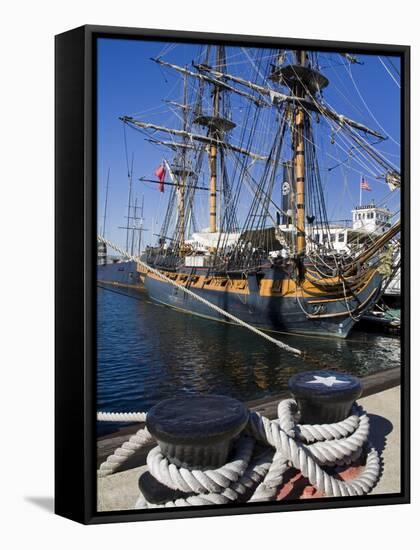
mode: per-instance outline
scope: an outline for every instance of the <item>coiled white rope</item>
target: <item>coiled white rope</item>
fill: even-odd
[[[211,504],[225,504],[246,496],[249,502],[274,499],[282,484],[284,475],[292,467],[300,471],[318,491],[328,496],[353,496],[368,493],[376,483],[380,474],[380,461],[377,451],[369,446],[369,418],[360,406],[354,405],[351,415],[341,422],[321,425],[304,425],[296,423],[297,405],[293,399],[281,401],[278,407],[278,419],[272,421],[256,412],[250,412],[248,425],[235,444],[232,460],[220,468],[202,470],[177,467],[162,454],[158,446],[152,449],[147,456],[147,463],[150,474],[166,486],[192,495],[159,505],[148,503],[141,494],[135,508],[185,506]],[[155,438],[143,427],[99,467],[98,476],[110,475],[139,449],[152,443]],[[328,466],[338,466],[352,463],[359,458],[366,450],[366,462],[363,472],[357,477],[349,481],[338,479],[323,469]],[[262,452],[256,448],[266,447]]]
[[[146,427],[137,431],[136,434],[132,435],[128,441],[124,442],[122,446],[120,447],[101,464],[98,473],[98,477],[104,477],[113,473],[136,452],[155,441],[154,437],[150,433]]]
[[[367,414],[359,408],[359,424],[352,434],[338,439],[322,440],[318,441],[317,430],[310,434],[316,441],[312,444],[306,444],[296,436],[298,429],[294,434],[288,433],[282,429],[281,421],[270,421],[257,413],[251,413],[248,428],[257,441],[273,446],[283,459],[302,473],[317,490],[328,496],[352,496],[359,495],[369,492],[378,479],[380,468],[378,453],[372,447],[368,450],[365,468],[361,475],[350,481],[343,481],[337,479],[323,470],[321,466],[339,465],[352,462],[356,457],[360,456],[364,446],[368,444],[369,422]],[[291,407],[290,399],[282,404],[282,408]],[[311,425],[306,425],[304,430],[311,432]],[[333,424],[333,429],[337,428],[341,423]]]
[[[124,413],[104,412],[97,412],[97,421],[118,422],[145,422],[147,413],[141,412],[128,412]]]
[[[211,470],[191,470],[181,467],[179,468],[169,462],[167,458],[163,456],[158,446],[148,454],[147,461],[149,471],[156,479],[165,485],[173,489],[178,489],[185,492],[206,493],[218,493],[222,490],[229,488],[231,484],[237,482],[245,473],[249,465],[255,444],[255,439],[250,437],[245,436],[237,443],[235,455],[232,461],[217,469]]]
[[[302,355],[302,351],[296,348],[294,348],[272,337],[260,330],[226,311],[209,301],[182,285],[171,279],[159,270],[150,266],[139,258],[131,255],[114,243],[97,234],[97,240],[105,244],[129,260],[136,262],[149,272],[154,274],[166,282],[170,284],[196,300],[204,304],[224,317],[260,336],[274,344],[280,348],[295,355]]]
[[[272,451],[268,450],[255,459],[252,463],[248,464],[242,475],[228,486],[219,488],[219,491],[194,495],[167,502],[161,505],[150,503],[141,494],[135,506],[136,509],[144,508],[167,507],[191,506],[215,504],[221,505],[237,500],[239,496],[243,496],[249,490],[253,488],[264,479],[268,472],[271,464]],[[206,470],[205,473],[212,472],[211,470]]]

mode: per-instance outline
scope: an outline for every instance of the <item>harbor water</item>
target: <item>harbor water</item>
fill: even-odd
[[[216,393],[232,396],[244,401],[277,394],[286,388],[289,377],[297,372],[311,368],[301,359],[293,356],[245,329],[179,312],[151,301],[145,292],[132,292],[128,295],[122,290],[106,286],[97,289],[97,411],[146,411],[161,399],[179,395]],[[366,333],[354,330],[346,340],[339,339],[277,334],[279,339],[319,358],[328,365],[329,369],[361,376],[400,365],[400,339],[382,334]]]

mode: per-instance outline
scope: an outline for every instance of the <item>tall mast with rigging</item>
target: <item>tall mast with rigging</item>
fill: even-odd
[[[296,253],[301,256],[305,254],[306,250],[305,222],[306,218],[305,213],[305,134],[310,120],[308,113],[315,101],[316,94],[329,84],[328,79],[307,63],[307,51],[298,49],[295,53],[295,63],[273,68],[270,78],[291,89],[293,99],[291,103],[294,107],[294,114],[292,134],[295,202],[296,220]],[[311,99],[308,105],[308,94]]]
[[[185,191],[187,174],[186,169],[186,150],[185,148],[181,150],[181,172],[179,182],[179,238],[180,246],[183,248],[185,239]],[[187,75],[184,75],[183,104],[183,131],[186,132],[187,128]],[[183,142],[186,142],[185,137]]]
[[[210,169],[210,198],[209,196],[210,233],[215,233],[217,230],[217,167],[217,144],[213,141],[210,146],[210,153],[209,157]],[[214,88],[213,103],[213,117],[218,118],[219,113],[220,90],[216,85]],[[210,134],[212,138],[217,138],[216,132],[217,130],[213,127],[211,130]]]
[[[221,92],[226,89],[224,81],[220,79],[209,82],[213,85],[213,91],[212,110],[211,115],[200,114],[194,121],[198,125],[208,128],[208,135],[210,139],[209,150],[209,163],[210,179],[209,186],[210,190],[209,199],[209,233],[217,233],[217,166],[219,146],[225,143],[224,139],[225,133],[233,129],[235,125],[232,121],[224,117],[223,108],[221,111]],[[216,65],[219,67],[225,64],[225,55],[223,46],[217,46]],[[204,66],[196,66],[200,73],[210,68],[206,65]],[[222,155],[222,147],[220,147],[220,152]],[[223,78],[223,71],[220,73]],[[218,192],[221,193],[221,188]]]
[[[182,126],[183,138],[181,144],[183,145],[175,158],[175,161],[172,167],[168,168],[173,182],[176,186],[178,199],[177,204],[178,214],[176,234],[176,239],[181,253],[185,252],[186,224],[186,206],[187,190],[191,189],[190,185],[187,189],[188,178],[194,175],[194,172],[190,169],[187,157],[189,142],[187,129],[188,127],[188,90],[187,86],[188,82],[188,74],[184,71],[183,94],[183,104],[175,104],[175,106],[182,109]]]
[[[295,185],[296,192],[295,196],[296,206],[296,252],[301,255],[305,253],[306,246],[305,231],[305,143],[304,139],[305,113],[301,105],[298,105],[295,111],[295,121],[293,141],[294,143],[294,163]],[[297,64],[304,67],[306,64],[306,51],[296,51]],[[303,97],[304,91],[301,82],[295,82],[295,95],[299,97]]]

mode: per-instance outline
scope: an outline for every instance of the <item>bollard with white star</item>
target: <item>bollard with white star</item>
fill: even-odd
[[[336,384],[346,384],[349,382],[346,380],[341,380],[336,378],[338,377],[334,376],[329,376],[327,377],[314,375],[314,379],[307,382],[309,384],[323,384],[329,387],[330,387]]]
[[[322,371],[309,371],[297,374],[289,379],[288,385],[290,391],[297,402],[300,413],[300,423],[319,424],[338,422],[345,419],[350,413],[354,401],[361,395],[362,389],[361,383],[359,379],[353,376],[347,374],[321,370]]]

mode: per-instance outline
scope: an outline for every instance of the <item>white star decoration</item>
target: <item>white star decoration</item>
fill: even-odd
[[[306,383],[319,384],[323,384],[329,387],[331,387],[336,384],[347,384],[348,382],[349,381],[340,380],[338,379],[334,376],[325,377],[314,375],[314,380],[309,381]]]

